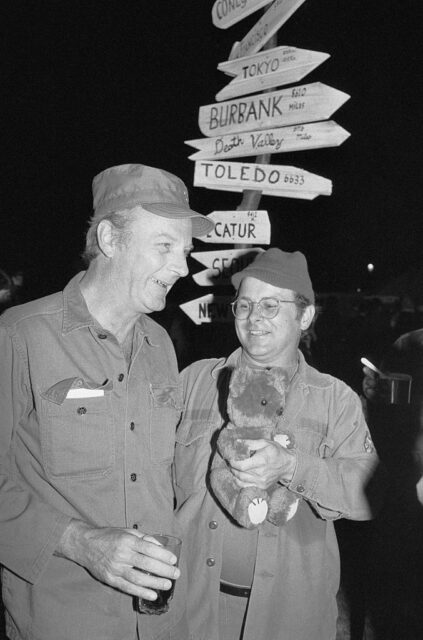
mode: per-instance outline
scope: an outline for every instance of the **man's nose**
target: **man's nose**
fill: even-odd
[[[251,311],[249,317],[249,321],[253,322],[260,319],[262,317],[261,313],[261,309],[259,307],[259,303],[251,303]]]
[[[173,270],[177,273],[179,277],[184,277],[188,275],[189,271],[187,263],[187,257],[184,253],[179,259],[175,260],[174,267],[173,265]]]

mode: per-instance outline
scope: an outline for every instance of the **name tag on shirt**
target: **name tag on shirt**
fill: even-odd
[[[67,399],[86,398],[95,397],[99,397],[104,396],[104,390],[98,389],[75,388],[69,390],[66,396]]]

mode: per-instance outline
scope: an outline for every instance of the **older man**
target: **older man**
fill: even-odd
[[[138,164],[110,167],[93,180],[94,212],[87,235],[86,255],[90,262],[87,270],[75,276],[62,292],[8,310],[0,320],[0,412],[3,419],[0,434],[0,562],[3,566],[3,591],[8,636],[13,640],[118,640],[185,638],[185,631],[178,631],[185,601],[185,577],[178,581],[170,611],[161,616],[138,616],[134,609],[133,596],[154,600],[158,589],[168,589],[180,573],[172,554],[153,542],[146,533],[175,530],[171,470],[176,426],[182,405],[175,354],[167,333],[146,314],[164,309],[167,292],[179,278],[187,275],[187,260],[193,237],[208,233],[213,223],[189,208],[187,191],[181,179],[165,171]]]
[[[253,263],[231,278],[237,292],[233,308],[236,331],[241,347],[227,358],[203,360],[191,365],[182,373],[186,406],[178,429],[174,471],[178,498],[178,518],[187,529],[190,548],[188,610],[191,637],[202,640],[334,640],[336,632],[336,595],[339,584],[339,557],[333,521],[339,518],[363,520],[372,517],[366,490],[378,461],[362,412],[359,397],[344,383],[309,366],[298,349],[301,333],[310,326],[315,312],[313,290],[304,256],[300,252],[288,253],[272,247],[257,257]],[[246,440],[252,454],[248,459],[225,461],[241,488],[251,484],[265,490],[277,482],[299,499],[297,512],[281,527],[267,520],[253,529],[242,528],[231,519],[213,494],[209,482],[210,460],[214,452],[217,433],[227,423],[226,402],[231,371],[240,366],[269,370],[277,367],[285,383],[286,403],[281,409],[277,429],[281,442],[290,442],[290,449],[273,440]]]

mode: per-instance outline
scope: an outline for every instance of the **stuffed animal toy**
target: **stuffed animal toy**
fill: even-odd
[[[276,429],[278,420],[283,412],[285,401],[286,378],[281,369],[276,367],[269,369],[252,369],[242,365],[231,373],[227,406],[229,421],[220,433],[217,442],[217,451],[212,462],[210,481],[213,492],[227,512],[241,525],[246,528],[254,528],[266,519],[279,527],[284,524],[296,513],[299,499],[290,490],[277,483],[266,491],[254,486],[241,488],[237,485],[234,477],[228,468],[226,461],[232,459],[245,459],[253,454],[245,444],[244,439],[263,439],[276,440],[280,445],[288,447],[292,446],[288,435],[277,434]]]

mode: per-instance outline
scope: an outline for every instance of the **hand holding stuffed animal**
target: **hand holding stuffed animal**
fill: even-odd
[[[286,437],[277,434],[277,424],[285,405],[286,379],[281,369],[275,367],[270,369],[253,369],[243,366],[234,370],[231,377],[227,406],[228,415],[230,420],[220,433],[217,442],[218,453],[214,457],[210,478],[212,489],[222,505],[237,522],[247,528],[253,528],[266,519],[279,527],[284,524],[295,514],[298,504],[298,498],[286,488],[277,484],[265,490],[253,486],[240,488],[225,461],[232,459],[245,459],[251,455],[244,439],[265,439],[278,441],[283,446],[287,446]]]

